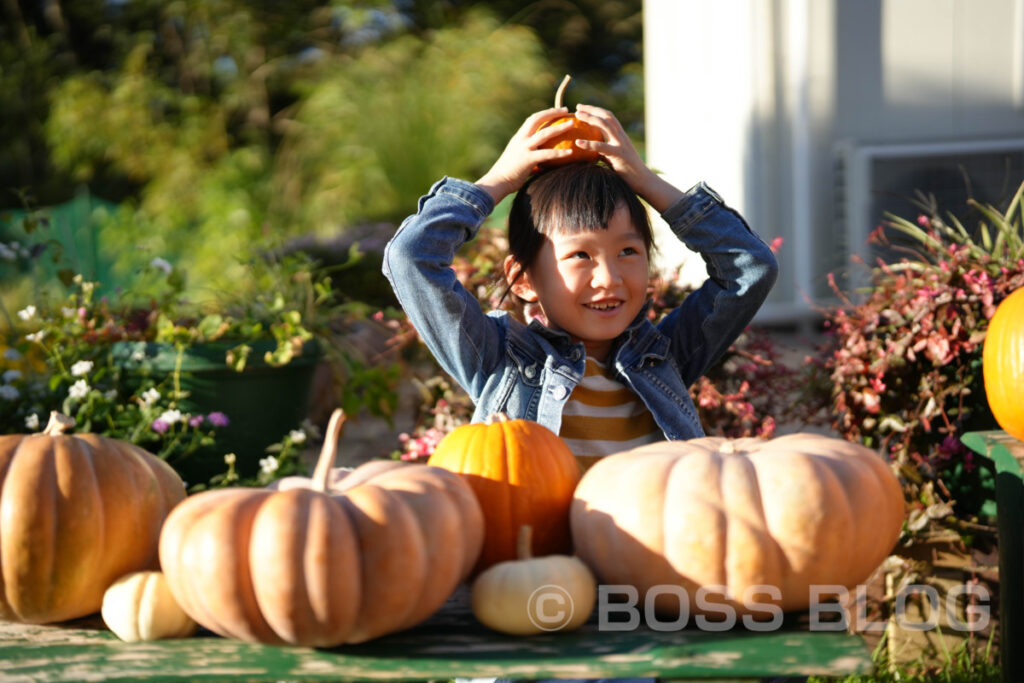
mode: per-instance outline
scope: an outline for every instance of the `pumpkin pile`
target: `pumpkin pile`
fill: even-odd
[[[807,609],[813,585],[839,585],[850,588],[869,577],[891,551],[901,531],[904,514],[903,490],[886,463],[871,449],[841,439],[804,433],[770,439],[705,437],[686,441],[660,442],[604,458],[587,471],[577,488],[570,515],[576,551],[602,583],[634,585],[642,597],[657,586],[680,586],[692,597],[699,587],[724,587],[723,600],[738,614],[752,614],[754,606],[775,605],[786,611]],[[680,598],[667,591],[655,593],[654,608],[660,614],[679,614]],[[762,585],[777,588],[780,595],[743,599]]]
[[[332,415],[313,479],[276,490],[235,488],[204,492],[188,498],[168,516],[160,541],[160,561],[173,596],[192,619],[217,634],[247,641],[325,647],[362,642],[415,625],[436,612],[475,565],[483,539],[483,517],[473,492],[458,476],[441,468],[398,463],[369,463],[328,486],[344,416],[340,409]]]
[[[156,568],[158,541],[162,523],[171,508],[186,497],[183,483],[171,467],[155,456],[134,445],[95,434],[65,434],[75,421],[55,412],[43,432],[37,434],[0,436],[0,607],[0,619],[37,624],[65,621],[98,612],[106,589],[120,577],[133,571]]]
[[[634,586],[660,615],[679,614],[680,596],[659,587],[679,587],[692,595],[703,587],[721,588],[722,603],[744,615],[770,604],[787,611],[807,609],[815,585],[854,587],[869,577],[896,543],[905,516],[902,488],[882,457],[861,445],[815,434],[794,434],[770,440],[707,438],[652,444],[601,459],[584,474],[564,441],[539,423],[496,415],[484,423],[459,426],[442,440],[426,466],[375,460],[351,471],[333,467],[345,413],[333,413],[313,477],[287,477],[268,489],[227,488],[186,497],[180,478],[160,459],[130,444],[90,434],[65,435],[70,420],[55,414],[43,434],[0,436],[0,619],[39,623],[67,620],[100,611],[111,629],[125,640],[183,636],[202,626],[222,636],[253,642],[321,647],[363,642],[420,624],[442,607],[460,583],[473,576],[472,608],[479,621],[494,630],[519,635],[580,627],[593,611],[597,583]],[[550,625],[536,600],[539,590],[563,590],[569,619]],[[767,586],[776,589],[749,604],[750,591]],[[705,614],[699,601],[684,608]]]

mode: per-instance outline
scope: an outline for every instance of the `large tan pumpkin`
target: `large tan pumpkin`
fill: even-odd
[[[38,434],[0,436],[0,619],[30,623],[60,622],[99,611],[105,590],[124,573],[157,567],[157,545],[161,526],[170,509],[185,497],[184,484],[171,467],[153,455],[132,444],[94,434],[64,434],[73,424],[73,419],[54,413],[46,429]]]
[[[169,516],[160,540],[160,563],[175,599],[195,621],[218,634],[253,642],[284,643],[317,647],[361,642],[418,624],[438,610],[474,566],[483,541],[483,517],[471,488],[455,474],[436,467],[397,463],[368,463],[328,487],[344,414],[337,410],[331,420],[316,472],[305,489],[292,480],[284,490],[232,489],[205,492],[190,497]]]
[[[691,613],[721,613],[720,609],[701,610],[696,602],[698,587],[724,586],[729,600],[707,595],[707,602],[730,605],[737,615],[765,611],[765,605],[776,605],[787,611],[809,607],[812,586],[839,585],[850,589],[869,576],[892,550],[902,527],[904,507],[901,485],[877,453],[844,440],[809,434],[794,434],[769,440],[710,437],[649,445],[602,459],[587,472],[578,486],[570,515],[576,551],[604,584],[626,584],[639,588],[641,601],[654,586],[654,605],[659,614],[678,613],[680,597],[662,586],[681,586],[687,593]],[[756,586],[776,587],[782,598],[773,601],[770,593],[744,593]]]

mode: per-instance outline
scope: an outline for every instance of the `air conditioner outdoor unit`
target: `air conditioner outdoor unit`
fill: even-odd
[[[849,265],[851,256],[858,256],[871,268],[881,260],[889,264],[907,256],[914,243],[911,239],[891,229],[882,228],[891,246],[868,244],[869,235],[884,223],[886,212],[913,220],[923,211],[913,203],[919,193],[933,197],[942,216],[952,214],[962,218],[968,230],[978,223],[969,216],[973,212],[967,203],[968,197],[1003,208],[1024,180],[1024,138],[967,140],[899,144],[866,144],[844,141],[837,148],[837,175],[836,210],[842,250]],[[867,281],[869,274],[866,268],[849,267],[844,288],[854,289]]]

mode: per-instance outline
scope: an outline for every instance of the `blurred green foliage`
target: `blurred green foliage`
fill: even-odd
[[[613,108],[634,131],[640,124],[640,0],[518,3],[499,0],[469,4],[448,0],[299,0],[295,2],[200,0],[90,0],[37,2],[7,0],[0,4],[0,183],[0,208],[60,204],[87,187],[92,195],[121,205],[99,213],[97,242],[114,260],[114,275],[121,280],[155,257],[187,265],[195,288],[222,288],[241,278],[252,245],[274,248],[300,235],[338,236],[353,226],[374,222],[395,223],[414,208],[416,199],[442,174],[474,178],[486,169],[524,116],[549,104],[563,71],[575,76],[569,103],[585,101]]]

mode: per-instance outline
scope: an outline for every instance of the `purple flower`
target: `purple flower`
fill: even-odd
[[[204,417],[201,415],[190,417],[189,422],[189,426],[195,428],[200,426],[204,421]]]
[[[154,420],[151,426],[153,430],[161,434],[166,433],[169,428],[169,424],[163,420],[158,418],[159,419]]]
[[[229,419],[225,414],[219,411],[216,411],[209,414],[207,417],[212,424],[217,427],[223,427],[229,425]]]

